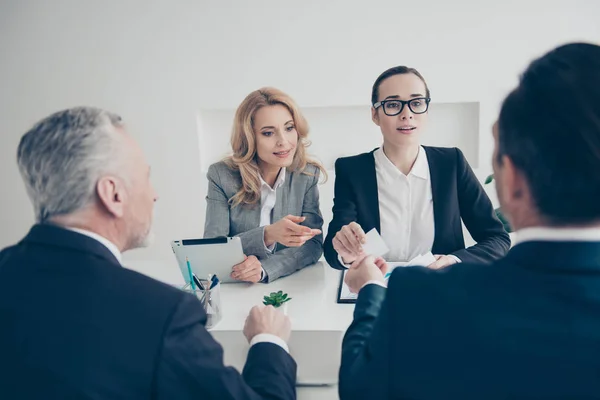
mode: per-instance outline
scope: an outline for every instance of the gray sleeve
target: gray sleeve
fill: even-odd
[[[214,164],[209,167],[207,174],[208,184],[208,189],[206,199],[207,204],[204,233],[204,238],[211,238],[223,236],[231,236],[230,227],[230,208],[229,199],[223,188],[223,184],[217,166]],[[256,255],[259,259],[267,257],[268,252],[265,247],[264,240],[264,227],[258,227],[234,236],[241,238],[244,255]]]
[[[223,189],[217,168],[214,164],[209,167],[207,174],[208,188],[206,198],[207,205],[204,232],[204,238],[212,238],[222,236],[229,236],[229,230],[230,224],[229,219],[229,205],[227,195]]]
[[[266,254],[266,258],[261,261],[263,268],[267,274],[266,281],[270,282],[317,262],[321,256],[323,251],[323,235],[319,234],[308,241],[300,247],[285,247],[278,243],[274,253],[272,254]],[[320,210],[318,185],[319,173],[318,168],[314,177],[308,186],[304,196],[302,214],[306,218],[302,225],[307,226],[313,229],[322,229],[323,221]]]

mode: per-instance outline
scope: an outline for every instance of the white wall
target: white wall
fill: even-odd
[[[365,1],[292,1],[270,0],[209,2],[140,0],[94,2],[79,0],[1,0],[0,5],[0,182],[4,193],[0,201],[0,247],[13,243],[23,236],[34,219],[16,168],[15,151],[21,134],[38,119],[61,108],[82,104],[99,106],[119,112],[129,123],[130,130],[141,142],[153,167],[154,182],[160,195],[155,223],[157,242],[153,247],[128,253],[125,258],[135,269],[141,269],[139,261],[154,260],[143,272],[171,282],[179,279],[167,241],[176,238],[196,236],[203,231],[205,179],[200,167],[197,119],[201,110],[233,109],[249,91],[265,85],[276,86],[292,95],[302,107],[357,106],[368,105],[371,83],[382,70],[399,63],[417,67],[427,79],[435,102],[479,102],[478,177],[490,172],[489,161],[492,148],[489,131],[502,98],[517,81],[517,75],[532,58],[560,43],[575,40],[600,41],[600,2],[592,0],[475,2],[459,1],[420,2],[395,0]],[[219,140],[228,141],[229,129],[218,133]]]

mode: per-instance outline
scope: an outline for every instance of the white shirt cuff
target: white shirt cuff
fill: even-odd
[[[263,244],[265,248],[265,250],[269,253],[273,253],[276,244],[275,242],[269,246],[266,245],[265,240],[265,236],[264,238],[265,232],[264,227],[263,229]]]
[[[281,338],[277,336],[272,334],[268,334],[264,333],[265,334],[259,334],[253,337],[250,342],[250,347],[258,343],[266,342],[267,343],[272,343],[279,346],[289,353],[289,349],[287,343]]]
[[[266,245],[265,243],[265,248],[268,253],[273,253],[276,243],[274,243],[270,246],[266,246]]]
[[[371,281],[367,281],[361,288],[361,289],[370,284],[373,284],[378,285],[382,287],[387,288],[387,286],[383,282],[376,280],[369,280]]]
[[[261,266],[261,275],[260,282],[263,282],[266,276],[266,271]]]
[[[350,268],[350,264],[346,264],[343,260],[341,256],[338,253],[338,259],[341,264],[346,268]]]
[[[461,259],[454,255],[450,254],[449,257],[451,257],[455,259],[457,263],[461,263],[462,262]]]

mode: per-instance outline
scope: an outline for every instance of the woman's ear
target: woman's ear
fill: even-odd
[[[376,109],[373,107],[371,107],[371,114],[372,120],[377,126],[381,125],[379,123],[379,119],[377,109]]]

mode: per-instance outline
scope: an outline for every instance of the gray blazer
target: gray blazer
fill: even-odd
[[[237,192],[242,185],[242,181],[239,170],[233,170],[222,161],[210,166],[207,175],[208,181],[207,204],[204,237],[209,238],[224,236],[236,236],[241,238],[243,248],[245,255],[254,255],[260,260],[267,275],[266,281],[270,282],[317,262],[323,251],[323,235],[315,236],[300,247],[286,247],[278,242],[272,254],[266,250],[264,243],[264,227],[260,227],[260,202],[251,206],[246,205],[230,206],[229,201]],[[310,163],[305,169],[308,174],[286,171],[285,183],[277,189],[276,202],[273,210],[272,221],[275,222],[289,214],[307,217],[302,224],[313,229],[322,229],[323,221],[319,206],[319,194],[317,186],[320,170]]]

